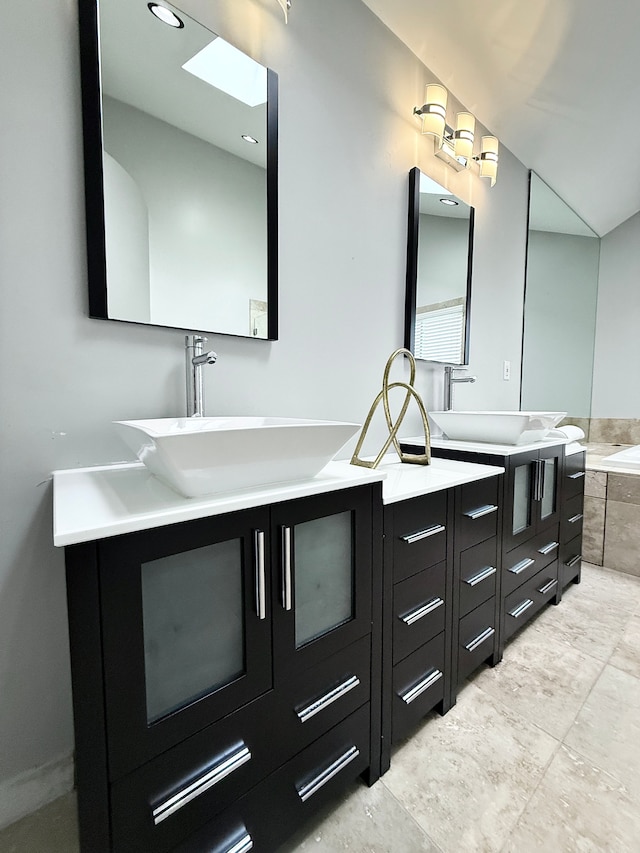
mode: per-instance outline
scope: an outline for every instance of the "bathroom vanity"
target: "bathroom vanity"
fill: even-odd
[[[76,763],[81,849],[93,853],[168,853],[172,851],[272,851],[358,775],[371,785],[390,765],[392,744],[409,735],[418,721],[435,708],[444,714],[455,702],[459,686],[482,662],[498,663],[505,640],[548,600],[559,601],[563,586],[579,577],[581,453],[565,454],[563,444],[480,453],[458,449],[468,461],[444,458],[449,451],[435,440],[430,467],[385,460],[376,471],[333,461],[314,478],[190,500],[177,494],[137,463],[54,473],[54,542],[65,547],[76,741]],[[528,497],[529,529],[520,535],[521,501]]]

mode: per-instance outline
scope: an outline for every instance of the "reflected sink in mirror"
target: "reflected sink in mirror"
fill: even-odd
[[[548,432],[564,418],[567,412],[486,411],[442,411],[429,413],[430,417],[449,439],[456,440],[511,445],[532,443],[544,439]]]
[[[205,417],[201,418],[167,418],[114,422],[117,433],[138,458],[159,479],[186,497],[201,497],[222,492],[314,477],[359,429],[360,425],[351,423],[274,417]]]

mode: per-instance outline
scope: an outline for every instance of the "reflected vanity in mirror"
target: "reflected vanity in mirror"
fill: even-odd
[[[522,376],[520,408],[524,410],[540,410],[555,409],[567,411],[570,420],[590,417],[599,267],[600,239],[560,197],[535,174],[530,172],[529,214],[523,344]]]
[[[143,0],[83,0],[79,2],[90,317],[267,339],[277,339],[277,76],[169,3],[160,6]]]
[[[410,171],[405,318],[405,346],[419,359],[455,365],[468,364],[474,215],[474,210],[424,174],[416,167]]]

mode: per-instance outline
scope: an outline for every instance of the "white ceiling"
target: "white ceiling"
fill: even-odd
[[[364,0],[367,6],[422,60],[432,73],[525,165],[536,172],[601,236],[640,210],[640,111],[637,106],[640,89],[640,2],[634,0],[449,0]]]

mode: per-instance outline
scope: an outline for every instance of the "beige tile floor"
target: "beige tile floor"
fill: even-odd
[[[640,578],[585,564],[582,584],[569,588],[560,607],[549,607],[507,646],[503,662],[496,668],[483,667],[460,692],[456,706],[444,717],[432,714],[394,753],[391,769],[373,788],[353,784],[346,797],[283,848],[281,853],[467,853],[640,853]],[[0,832],[0,853],[78,853],[74,795],[70,794]]]

